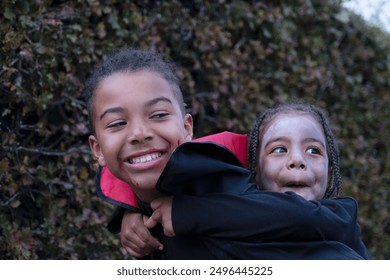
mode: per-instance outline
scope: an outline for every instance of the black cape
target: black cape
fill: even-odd
[[[291,192],[279,193],[260,191],[252,181],[252,175],[228,149],[213,143],[197,143],[189,142],[181,145],[174,151],[156,186],[159,191],[167,195],[173,195],[172,220],[176,236],[169,238],[164,236],[160,225],[155,228],[153,234],[158,237],[165,247],[164,251],[155,251],[152,257],[156,259],[293,259],[331,260],[342,259],[369,259],[370,255],[361,239],[361,232],[357,220],[357,204],[354,199],[347,197],[314,201],[308,201]],[[117,229],[122,216],[117,213],[111,221],[111,230]],[[144,214],[151,214],[148,204],[142,206]]]

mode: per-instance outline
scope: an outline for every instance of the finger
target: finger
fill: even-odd
[[[129,254],[133,256],[138,258],[143,257],[152,253],[156,248],[153,247],[149,244],[145,244],[145,246],[138,246],[133,243],[123,243],[122,245]],[[156,242],[159,244],[157,240]]]
[[[145,222],[145,226],[149,229],[150,229],[154,228],[157,224],[157,221],[156,221],[151,217]]]
[[[175,231],[174,233],[173,229],[168,229],[164,227],[164,235],[168,237],[172,237],[175,236]]]
[[[150,253],[154,250],[162,250],[163,246],[154,236],[150,234],[149,230],[145,227],[141,231],[136,233],[136,234],[138,238],[135,238],[135,240],[133,240],[134,245],[139,248],[140,251],[145,254],[146,253]]]
[[[158,198],[153,200],[150,205],[153,211],[154,210],[155,210],[160,207],[164,199],[164,197],[160,198]]]
[[[151,228],[146,227],[145,224],[141,225],[143,226],[139,226],[137,231],[136,232],[141,241],[148,245],[152,248],[154,249],[161,250],[163,249],[163,245],[151,234],[149,230]],[[149,218],[148,216],[144,215],[143,216],[143,222],[145,223]]]
[[[175,234],[173,227],[172,220],[169,218],[165,217],[165,218],[162,223],[163,223],[163,225],[164,235],[168,237],[172,237],[176,235]]]
[[[155,227],[158,224],[156,223],[160,223],[162,220],[161,212],[157,210],[155,211],[154,211],[152,215],[146,220],[145,224],[146,228],[150,229]]]
[[[136,257],[141,257],[145,255],[149,254],[154,251],[154,249],[151,245],[146,242],[145,242],[135,233],[134,233],[131,239],[121,238],[121,243],[122,245],[128,253]]]
[[[160,243],[150,234],[149,230],[145,227],[142,218],[141,222],[135,230],[131,230],[127,228],[127,230],[122,231],[120,235],[122,246],[124,246],[128,251],[133,253],[134,251],[143,255],[151,253],[152,251],[161,247],[161,243]]]
[[[128,254],[136,258],[142,258],[146,256],[147,255],[149,254],[140,253],[136,251],[129,247],[124,247],[124,248]]]
[[[145,232],[143,232],[141,239],[145,244],[149,246],[154,250],[162,250],[163,248],[163,247],[162,243],[157,240],[153,235],[151,235],[149,230],[146,230],[147,228],[145,227]]]

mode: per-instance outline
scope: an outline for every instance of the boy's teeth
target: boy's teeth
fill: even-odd
[[[155,159],[161,157],[162,154],[160,153],[155,153],[151,154],[145,155],[138,157],[133,158],[128,161],[132,164],[140,163],[144,163]]]

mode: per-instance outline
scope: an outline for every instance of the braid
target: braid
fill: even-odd
[[[248,163],[249,169],[253,175],[254,174],[255,174],[256,163],[257,159],[259,143],[259,136],[261,123],[263,122],[263,118],[259,117],[255,122],[255,123],[249,134],[248,147]]]
[[[329,161],[329,173],[328,184],[324,196],[326,198],[336,197],[342,194],[342,183],[340,171],[339,152],[336,139],[332,131],[326,114],[320,109],[312,105],[301,102],[292,102],[290,103],[280,104],[266,110],[263,114],[258,117],[249,134],[248,153],[248,163],[250,171],[255,174],[256,170],[258,151],[262,132],[274,117],[281,113],[297,111],[309,113],[312,116],[320,123],[323,129],[325,136]]]
[[[336,197],[342,194],[342,183],[340,171],[339,152],[336,139],[330,127],[329,121],[323,112],[317,108],[312,108],[316,111],[319,118],[325,134],[329,161],[329,167],[330,169],[328,181],[328,186],[324,195],[324,198]]]

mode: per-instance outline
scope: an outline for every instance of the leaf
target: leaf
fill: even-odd
[[[13,199],[15,200],[11,201],[9,205],[13,208],[17,208],[21,205],[21,201],[17,199]]]
[[[13,21],[14,21],[16,17],[14,13],[13,13],[9,7],[6,7],[4,10],[3,14],[5,18],[12,22]]]
[[[335,18],[339,21],[345,24],[349,22],[350,18],[350,16],[348,12],[344,10],[342,10],[342,11],[335,15]]]
[[[0,162],[0,170],[5,173],[8,172],[9,168],[9,162],[8,158],[3,158]]]

